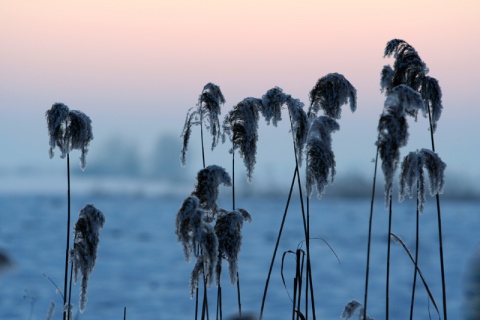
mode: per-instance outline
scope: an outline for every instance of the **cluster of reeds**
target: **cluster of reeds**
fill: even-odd
[[[434,133],[442,111],[441,90],[437,80],[429,76],[427,67],[413,47],[403,40],[393,39],[387,43],[384,56],[394,58],[393,69],[389,64],[383,68],[381,74],[381,89],[386,95],[385,105],[378,124],[377,155],[376,155],[369,223],[365,291],[362,318],[367,319],[367,311],[370,257],[374,201],[378,158],[382,160],[382,169],[385,179],[385,204],[389,214],[387,235],[386,288],[385,297],[386,319],[389,319],[390,272],[391,240],[401,244],[414,265],[413,285],[410,312],[410,319],[413,319],[417,274],[421,277],[430,300],[440,315],[437,305],[420,270],[419,263],[419,218],[424,208],[426,187],[424,168],[428,173],[430,194],[436,197],[439,242],[441,279],[442,283],[443,319],[447,320],[447,308],[445,278],[443,255],[442,234],[440,202],[439,194],[443,193],[445,164],[435,152]],[[416,121],[419,111],[429,120],[428,127],[431,139],[431,149],[422,149],[408,153],[401,164],[401,170],[399,178],[399,201],[403,201],[406,196],[413,197],[415,188],[417,201],[416,212],[416,228],[415,253],[414,257],[403,241],[392,231],[393,203],[393,183],[396,171],[400,164],[400,148],[407,145],[409,135],[407,116],[412,116]]]
[[[222,125],[223,133],[219,131],[219,122],[220,106],[225,100],[218,86],[210,83],[205,86],[200,96],[196,109],[188,113],[182,133],[184,140],[181,156],[182,165],[186,163],[186,153],[193,125],[200,125],[203,164],[204,168],[198,172],[196,189],[184,202],[177,214],[176,231],[178,241],[182,243],[187,260],[194,254],[197,260],[191,279],[192,297],[195,288],[198,302],[198,287],[200,273],[204,276],[204,288],[211,282],[214,262],[220,263],[222,255],[229,261],[231,281],[240,287],[237,266],[237,259],[241,236],[231,231],[226,232],[220,230],[240,230],[243,222],[241,214],[246,221],[247,213],[235,207],[235,153],[239,153],[245,164],[248,182],[252,180],[256,161],[259,118],[263,116],[267,124],[277,125],[282,118],[282,110],[286,108],[289,116],[295,159],[294,174],[265,286],[260,315],[262,319],[270,279],[295,182],[297,182],[302,211],[306,264],[298,264],[294,287],[293,313],[300,317],[308,318],[310,308],[315,319],[315,302],[310,257],[310,213],[309,200],[316,187],[318,198],[322,196],[328,183],[333,182],[335,175],[335,158],[332,149],[331,133],[340,129],[337,121],[341,114],[340,106],[348,103],[353,112],[356,108],[356,90],[344,76],[337,73],[333,73],[320,78],[310,93],[310,107],[306,113],[302,102],[283,92],[282,88],[276,87],[269,90],[260,98],[248,97],[239,102],[226,115]],[[232,155],[232,180],[224,168],[212,164],[206,168],[203,141],[203,119],[206,119],[206,125],[213,137],[212,150],[217,144],[221,135],[224,143],[228,137],[232,145],[230,151]],[[233,187],[232,196],[233,212],[217,207],[218,188],[220,183]],[[300,167],[304,157],[306,161],[306,207],[304,203]],[[221,264],[217,268],[217,305],[221,305],[221,293],[220,280]],[[202,318],[208,318],[206,307],[206,290],[202,310]],[[302,299],[302,280],[305,269],[305,293]],[[241,316],[240,290],[238,291],[239,316]],[[233,257],[224,247],[235,248]],[[208,250],[219,251],[218,259]],[[209,224],[216,221],[213,233]],[[204,241],[210,242],[210,246],[204,248]],[[221,308],[216,317],[221,319]],[[321,109],[326,115],[317,115]],[[210,237],[203,235],[208,230]],[[218,243],[213,239],[216,234]]]
[[[71,300],[72,294],[72,280],[76,281],[81,278],[79,305],[79,311],[82,312],[86,309],[87,297],[88,279],[95,265],[99,240],[99,231],[103,226],[105,219],[103,213],[91,204],[87,204],[80,212],[74,230],[73,247],[70,243],[71,223],[70,168],[70,152],[76,149],[81,151],[80,166],[83,171],[86,165],[86,156],[89,144],[93,137],[90,118],[81,111],[71,110],[63,103],[55,103],[46,113],[47,124],[50,141],[49,154],[51,159],[54,155],[54,149],[58,147],[61,152],[61,158],[67,158],[67,221],[64,284],[63,291],[59,289],[63,300],[63,319],[72,319],[73,307]],[[54,310],[54,304],[52,303],[47,318],[52,318]],[[70,262],[70,271],[67,269]]]

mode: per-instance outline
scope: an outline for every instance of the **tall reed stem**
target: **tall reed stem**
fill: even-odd
[[[413,281],[412,296],[411,301],[410,316],[410,320],[414,319],[413,318],[413,314],[415,297],[416,284],[417,276],[417,271],[419,252],[419,216],[420,214],[418,209],[419,201],[418,197],[417,195],[417,199],[416,220],[416,234],[415,255],[415,264]],[[417,180],[417,190],[419,186],[419,183]]]
[[[303,197],[302,186],[299,172],[297,176],[301,208],[304,227],[305,239],[306,243],[307,259],[307,263],[306,278],[307,282],[306,287],[306,293],[305,297],[306,303],[306,317],[308,320],[308,293],[309,289],[308,282],[310,282],[310,292],[312,303],[312,310],[313,318],[316,319],[314,296],[313,283],[311,270],[310,249],[310,238],[309,231],[310,233],[309,222],[310,218],[309,209],[309,198],[307,195],[307,213],[305,217],[305,211]],[[298,172],[299,164],[296,151],[297,150],[295,140],[294,134],[292,117],[289,112],[290,119],[291,129],[293,140],[293,147],[294,151],[296,168],[297,172]]]
[[[390,281],[390,267],[391,245],[391,236],[390,238],[392,223],[392,194],[390,194],[389,199],[389,214],[388,227],[387,258],[387,262],[386,283],[386,314],[385,319],[388,320],[389,318],[389,303]]]
[[[448,320],[447,313],[447,306],[446,289],[446,285],[444,265],[443,242],[443,237],[442,228],[440,198],[439,193],[436,194],[437,214],[438,225],[439,243],[440,264],[441,268],[442,292],[443,310],[444,320]],[[434,136],[430,104],[426,102],[427,109],[429,118],[429,122],[431,139],[432,151],[435,152],[435,145]]]
[[[373,213],[375,194],[376,186],[377,166],[378,162],[379,150],[378,145],[377,147],[373,181],[372,193],[370,210],[369,225],[368,237],[367,252],[367,262],[366,269],[365,286],[364,301],[363,318],[367,320],[367,311],[368,293],[369,277],[370,263],[371,241],[372,229]]]
[[[297,174],[298,174],[298,168],[296,165],[292,181],[291,186],[284,212],[281,224],[279,230],[275,246],[268,273],[261,305],[260,315],[259,319],[263,319],[263,314],[269,282],[273,268],[273,267],[280,241],[288,210]]]
[[[70,164],[69,153],[67,153],[67,227],[66,243],[65,264],[64,287],[64,308],[67,302],[67,295],[68,275],[69,250],[70,244],[70,235],[71,213],[71,208],[70,185]],[[67,313],[63,312],[63,320],[67,319]]]

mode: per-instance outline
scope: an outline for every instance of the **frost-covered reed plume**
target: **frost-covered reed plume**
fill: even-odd
[[[373,318],[371,318],[367,315],[368,316],[364,316],[364,308],[361,303],[360,303],[355,300],[351,300],[344,308],[344,309],[340,317],[340,318],[345,319],[350,319],[354,317],[356,312],[358,312],[358,320],[373,320]]]
[[[219,116],[221,112],[221,105],[225,104],[225,99],[220,89],[220,87],[212,83],[208,83],[204,87],[201,94],[199,96],[196,109],[190,109],[187,115],[181,136],[183,137],[183,147],[181,153],[181,164],[186,165],[186,155],[191,134],[191,129],[193,125],[200,125],[201,129],[202,149],[202,156],[204,160],[203,130],[203,119],[206,118],[206,128],[209,130],[212,137],[212,150],[216,147],[221,136],[221,129],[219,120]]]
[[[382,161],[382,168],[385,178],[385,202],[387,207],[392,191],[393,178],[400,159],[400,153],[399,149],[407,144],[408,140],[408,125],[406,117],[407,114],[414,114],[419,110],[426,110],[420,95],[408,86],[404,85],[400,85],[391,90],[385,102],[384,110],[379,120],[378,128],[378,138],[376,144],[378,148],[379,155]]]
[[[332,144],[331,133],[340,129],[339,124],[332,118],[325,116],[316,117],[311,126],[306,145],[307,168],[306,169],[306,181],[307,195],[309,198],[312,194],[315,185],[317,189],[317,196],[321,198],[329,181],[333,183],[336,171],[335,170],[335,157],[332,148]]]
[[[88,151],[88,146],[93,137],[90,118],[82,112],[77,110],[70,110],[64,103],[55,103],[46,113],[47,122],[50,139],[50,147],[49,152],[50,158],[53,158],[54,154],[53,150],[57,147],[61,150],[61,158],[65,158],[72,150],[76,149],[81,151],[80,162],[80,167],[85,170],[86,162],[86,155]]]
[[[219,245],[218,249],[217,276],[217,284],[221,283],[220,282],[222,258],[227,260],[229,269],[229,274],[232,285],[237,282],[238,268],[238,255],[240,251],[242,240],[241,230],[243,226],[243,221],[251,222],[251,217],[247,210],[241,209],[230,211],[222,210],[217,219],[214,229],[218,239]]]
[[[227,186],[231,186],[231,179],[229,175],[223,167],[216,165],[210,165],[205,168],[200,170],[197,175],[197,182],[195,186],[195,190],[191,193],[198,198],[200,202],[199,207],[207,211],[213,217],[218,209],[217,202],[219,194],[219,189],[220,184]]]
[[[50,158],[53,158],[55,148],[58,147],[61,153],[60,158],[67,158],[67,200],[68,204],[67,215],[67,227],[65,259],[64,292],[63,291],[64,305],[67,304],[68,265],[70,245],[70,223],[71,219],[70,204],[70,152],[75,149],[81,150],[80,163],[81,170],[84,170],[86,165],[86,156],[89,144],[93,138],[91,123],[90,118],[81,111],[71,110],[63,103],[54,103],[50,109],[46,111],[47,126],[50,139],[49,142],[50,147],[49,152]],[[63,318],[68,319],[68,312],[64,312]]]
[[[178,241],[182,244],[186,260],[189,262],[192,256],[196,256],[196,262],[190,277],[190,288],[191,298],[195,295],[198,307],[198,290],[201,277],[203,274],[204,291],[204,295],[202,311],[203,315],[208,314],[207,286],[211,285],[213,281],[218,259],[219,242],[214,229],[210,224],[222,210],[218,208],[217,201],[219,194],[218,187],[222,184],[227,186],[231,186],[231,179],[225,169],[216,165],[210,165],[198,172],[195,188],[191,195],[185,199],[176,216],[176,229],[175,231]],[[198,308],[196,308],[196,315],[197,317]]]
[[[307,114],[309,119],[315,118],[320,108],[324,111],[325,115],[335,119],[341,119],[341,106],[348,103],[352,112],[356,111],[356,90],[351,84],[343,75],[336,73],[331,73],[319,79],[310,92],[310,98],[311,104]]]
[[[424,168],[428,172],[430,195],[434,196],[443,192],[444,182],[444,173],[446,165],[435,152],[427,149],[422,149],[415,152],[411,152],[405,157],[401,167],[399,193],[399,201],[403,201],[406,196],[413,197],[413,190],[417,184],[417,197],[418,201],[417,208],[420,213],[422,213],[424,209],[425,198],[425,179]]]
[[[387,43],[384,53],[385,57],[393,57],[395,60],[392,68],[388,65],[384,66],[381,75],[381,88],[387,95],[397,86],[402,84],[407,86],[420,93],[430,116],[432,134],[435,130],[443,108],[441,100],[442,94],[441,89],[436,79],[428,76],[429,70],[425,63],[420,57],[417,51],[409,44],[405,41],[400,39],[393,39]]]
[[[103,213],[93,205],[87,204],[80,212],[75,226],[74,237],[74,244],[70,254],[71,262],[72,260],[73,275],[75,284],[81,276],[81,279],[79,306],[80,313],[85,310],[87,301],[87,290],[89,277],[94,268],[97,256],[97,251],[99,242],[100,230],[103,226],[105,222],[105,218]]]
[[[256,161],[258,134],[258,130],[259,110],[262,110],[262,99],[253,98],[249,97],[244,99],[236,105],[234,107],[226,116],[223,123],[224,133],[228,135],[232,142],[233,146],[231,151],[239,150],[240,155],[243,159],[247,172],[247,180],[251,182]]]

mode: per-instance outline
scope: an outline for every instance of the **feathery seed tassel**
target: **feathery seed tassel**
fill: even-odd
[[[352,112],[356,111],[356,89],[351,84],[343,75],[336,73],[331,73],[319,79],[314,87],[310,92],[310,97],[311,105],[308,111],[308,118],[311,119],[316,116],[320,108],[322,108],[325,114],[337,120],[341,118],[341,111],[340,107],[345,104],[349,103]]]
[[[240,209],[229,212],[223,209],[218,217],[214,229],[217,236],[219,245],[218,250],[219,260],[218,258],[217,275],[217,284],[219,283],[221,268],[222,258],[225,258],[228,262],[230,279],[232,284],[237,283],[238,259],[238,255],[240,251],[242,239],[241,230],[242,229],[244,220],[250,222],[251,218],[250,214],[245,209]]]
[[[287,98],[282,89],[278,87],[268,90],[266,94],[262,96],[262,102],[260,110],[262,114],[269,125],[271,120],[274,126],[277,126],[278,121],[281,121],[282,117],[281,116],[281,111],[282,105],[286,103]]]
[[[61,152],[61,158],[63,158],[72,150],[77,149],[81,151],[80,162],[81,169],[84,170],[86,165],[86,155],[88,151],[88,145],[93,138],[91,122],[90,118],[82,112],[77,110],[69,110],[67,106],[61,103],[55,103],[46,113],[47,123],[50,139],[50,145],[49,154],[51,159],[54,155],[53,150],[57,145]]]
[[[433,196],[443,192],[444,182],[444,172],[446,165],[437,154],[430,150],[426,149],[421,149],[420,151],[414,152],[410,152],[403,161],[400,176],[400,180],[399,201],[404,201],[406,194],[412,199],[414,187],[418,180],[417,196],[418,200],[418,209],[420,213],[423,213],[425,198],[425,180],[423,168],[425,168],[429,175],[429,182],[430,194]]]
[[[203,118],[206,117],[206,126],[209,130],[212,137],[212,150],[216,147],[221,136],[219,117],[221,110],[221,105],[225,104],[225,99],[220,89],[220,87],[212,83],[208,83],[204,87],[198,99],[197,108],[194,110],[190,109],[187,114],[184,126],[181,135],[183,138],[183,145],[181,153],[181,163],[184,167],[186,163],[186,154],[191,133],[191,127],[194,125],[202,125]]]
[[[198,198],[200,202],[199,206],[203,209],[210,212],[213,216],[217,210],[217,206],[216,202],[220,193],[218,189],[220,184],[227,186],[231,186],[231,179],[229,175],[224,168],[217,165],[210,165],[205,168],[200,170],[197,175],[197,181],[194,192],[193,190],[192,194]]]
[[[309,198],[313,191],[313,186],[316,185],[317,189],[317,195],[320,199],[330,178],[333,183],[335,175],[335,159],[331,144],[332,142],[331,133],[338,130],[340,128],[337,122],[332,118],[325,116],[320,116],[314,120],[309,133],[306,146],[307,157],[306,182],[307,194]]]
[[[438,81],[434,78],[427,76],[425,76],[423,80],[422,85],[421,93],[426,105],[427,103],[431,108],[431,117],[433,132],[435,132],[437,126],[437,122],[439,121],[443,108],[441,98],[442,100],[442,92]]]
[[[75,226],[74,245],[72,250],[71,248],[70,256],[73,266],[75,283],[77,282],[79,275],[82,277],[79,306],[80,312],[84,311],[86,307],[87,297],[86,299],[88,280],[89,276],[93,270],[95,265],[99,240],[99,230],[103,227],[105,220],[103,213],[92,205],[88,204],[80,211],[78,219]]]
[[[256,161],[256,157],[258,136],[258,129],[259,111],[262,107],[262,99],[251,98],[246,98],[237,104],[226,116],[223,124],[224,132],[228,134],[233,144],[232,153],[234,149],[239,149],[241,157],[242,157],[247,170],[247,180],[251,182]]]
[[[420,95],[412,89],[404,85],[400,85],[392,90],[385,102],[384,112],[381,115],[378,126],[378,139],[376,143],[378,147],[380,157],[382,161],[382,168],[385,178],[385,193],[386,205],[388,205],[388,200],[392,190],[393,177],[398,165],[400,157],[400,153],[399,149],[407,144],[408,138],[408,126],[406,118],[406,113],[412,114],[419,109],[425,109]]]
[[[294,139],[296,156],[298,161],[299,166],[301,166],[303,158],[303,150],[306,143],[308,131],[308,121],[306,113],[303,109],[304,105],[299,99],[295,99],[288,94],[286,102],[289,112],[292,125],[293,135]]]
[[[199,229],[203,220],[204,211],[198,208],[200,203],[198,198],[194,196],[191,196],[184,200],[184,201],[176,216],[176,231],[177,241],[182,243],[186,261],[190,261],[191,254],[194,252],[195,246],[193,239],[193,232]]]
[[[387,43],[384,54],[385,57],[394,56],[395,60],[393,68],[393,72],[390,77],[390,81],[382,81],[382,87],[388,95],[392,89],[401,84],[404,84],[412,88],[413,90],[418,91],[422,83],[424,76],[429,72],[424,62],[422,61],[417,52],[413,47],[403,40],[399,39],[393,39]]]
[[[53,150],[58,146],[61,152],[61,158],[64,158],[68,152],[69,144],[68,146],[68,141],[66,138],[67,125],[68,121],[69,109],[65,104],[61,103],[56,103],[52,105],[51,109],[47,110],[46,113],[47,125],[50,138],[49,145],[50,145],[49,154],[50,158],[53,158],[54,154]]]
[[[91,123],[91,119],[86,115],[82,112],[77,110],[71,110],[69,113],[69,125],[67,129],[67,136],[70,137],[70,149],[76,149],[81,150],[80,162],[80,166],[83,171],[86,165],[86,155],[88,151],[88,146],[93,137]]]

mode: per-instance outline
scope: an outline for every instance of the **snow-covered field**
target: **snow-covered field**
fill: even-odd
[[[194,319],[195,301],[189,298],[189,277],[193,264],[185,261],[181,245],[177,243],[174,231],[175,215],[184,198],[149,195],[107,195],[91,194],[72,196],[72,224],[76,221],[78,213],[85,204],[92,203],[106,215],[106,223],[100,234],[100,242],[96,266],[89,281],[87,310],[77,319],[123,319],[123,308],[127,307],[127,319]],[[0,248],[7,252],[15,262],[15,267],[0,277],[0,319],[45,319],[51,300],[57,305],[54,319],[60,319],[62,299],[44,273],[62,288],[65,249],[66,195],[0,195]],[[325,239],[339,256],[340,263],[322,240],[312,240],[311,248],[316,307],[318,319],[338,319],[346,303],[353,299],[363,302],[369,207],[369,199],[326,198],[311,200],[311,236]],[[268,269],[287,197],[254,198],[237,198],[237,207],[246,209],[252,214],[253,222],[244,224],[239,266],[243,312],[258,315]],[[478,202],[443,200],[442,206],[449,315],[451,319],[461,319],[465,301],[465,273],[468,263],[479,243],[480,211]],[[291,312],[289,296],[281,281],[280,271],[281,257],[284,251],[296,249],[302,240],[303,228],[298,198],[293,197],[268,293],[264,319],[289,319]],[[375,203],[369,309],[369,314],[376,319],[385,318],[385,270],[387,215],[382,200]],[[419,265],[440,308],[442,302],[435,200],[429,197],[420,225],[421,239]],[[391,311],[392,319],[407,319],[409,312],[413,265],[399,245],[395,244],[392,249]],[[410,249],[414,251],[415,202],[407,201],[401,204],[395,203],[393,231],[401,236]],[[231,286],[224,271],[223,284],[223,316],[236,314],[236,287]],[[415,310],[415,319],[428,319],[429,306],[433,319],[438,319],[419,280]],[[293,281],[293,256],[287,254],[284,272],[290,294]],[[214,314],[216,289],[209,288],[210,314]],[[219,205],[229,209],[231,205],[224,193]],[[78,297],[79,286],[73,286],[74,298]]]

